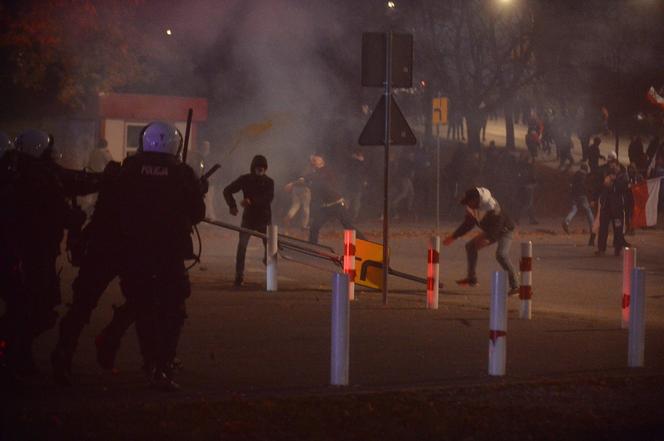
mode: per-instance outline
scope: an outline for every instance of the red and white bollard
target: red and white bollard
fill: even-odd
[[[344,247],[343,268],[344,274],[348,275],[348,294],[349,300],[355,300],[354,283],[356,264],[356,230],[344,230]]]
[[[632,271],[636,266],[636,248],[626,247],[623,250],[623,273],[622,296],[622,307],[621,328],[626,330],[629,326],[631,290],[631,283]]]
[[[533,256],[532,243],[531,241],[521,242],[521,258],[520,262],[521,282],[519,294],[519,297],[521,301],[519,313],[519,318],[530,320],[532,317],[532,307],[531,302],[533,292],[532,287],[532,266]]]
[[[439,305],[439,264],[440,242],[440,236],[434,236],[430,238],[427,261],[427,309],[438,309]]]
[[[489,358],[488,373],[492,376],[501,376],[505,375],[506,369],[506,343],[507,321],[507,273],[503,271],[495,271],[491,281],[490,325],[489,336]]]

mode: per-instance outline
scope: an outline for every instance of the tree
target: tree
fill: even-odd
[[[481,125],[488,112],[495,110],[510,102],[521,88],[533,81],[539,74],[534,63],[531,43],[535,20],[534,12],[529,2],[522,1],[504,8],[498,2],[483,0],[450,0],[446,1],[420,0],[418,5],[420,26],[423,56],[430,64],[433,87],[438,89],[451,98],[452,102],[466,117],[469,147],[479,150]]]
[[[139,29],[134,18],[134,12],[141,0],[106,1],[92,0],[45,0],[47,1],[19,3],[2,11],[0,45],[10,71],[6,73],[16,86],[35,92],[41,92],[54,97],[69,109],[83,109],[90,98],[100,92],[112,91],[140,81],[147,82],[151,78],[146,65],[146,48],[140,44]]]

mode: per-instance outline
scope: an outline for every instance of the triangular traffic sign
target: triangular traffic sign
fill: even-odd
[[[364,146],[381,145],[385,145],[385,96],[382,95],[379,102],[362,132],[359,139],[359,144]],[[391,106],[390,143],[393,145],[415,145],[417,142],[416,138],[398,106],[393,96],[390,96]]]

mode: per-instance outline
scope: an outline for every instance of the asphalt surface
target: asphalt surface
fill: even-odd
[[[187,393],[219,395],[263,390],[278,393],[325,389],[329,386],[331,273],[290,261],[280,261],[280,290],[276,293],[266,293],[261,242],[252,238],[247,257],[247,286],[237,289],[232,286],[236,233],[203,224],[204,251],[202,265],[191,270],[193,292],[188,302],[188,317],[179,346],[179,356],[185,365],[178,377]],[[350,305],[350,388],[395,388],[419,385],[493,381],[487,374],[488,353],[489,277],[498,268],[492,247],[480,252],[479,273],[480,287],[458,288],[453,281],[464,275],[465,259],[462,241],[444,249],[441,255],[441,281],[445,283],[438,310],[426,310],[424,285],[391,277],[388,305],[384,305],[379,292],[358,290],[358,300]],[[507,380],[596,372],[635,372],[627,367],[627,331],[620,328],[621,300],[621,258],[593,256],[582,234],[563,235],[541,225],[524,228],[520,238],[533,241],[535,250],[533,320],[518,319],[518,297],[508,299]],[[82,336],[74,367],[77,393],[89,398],[100,391],[120,399],[145,384],[140,373],[141,362],[133,329],[126,335],[118,360],[119,373],[111,374],[95,366],[94,337],[111,317],[111,305],[122,303],[117,280],[110,287]],[[664,366],[664,302],[661,248],[664,235],[661,230],[648,230],[630,238],[638,248],[638,262],[647,269],[647,325],[645,367],[635,371],[660,372]],[[427,228],[412,229],[412,225],[395,225],[392,252],[394,268],[421,276],[425,275]],[[28,383],[28,391],[58,390],[50,383],[48,358],[57,334],[52,330],[38,340],[35,350],[42,374]],[[325,229],[323,240],[341,250],[340,230]],[[65,265],[63,272],[63,291],[66,299],[72,294],[69,288],[74,271]],[[514,262],[518,262],[518,240],[511,251]],[[369,223],[364,225],[371,237],[378,234]],[[444,224],[442,231],[451,230],[452,225]]]

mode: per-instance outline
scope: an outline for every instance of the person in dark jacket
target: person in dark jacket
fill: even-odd
[[[588,158],[588,163],[591,173],[593,173],[599,169],[599,159],[607,160],[601,153],[599,147],[601,143],[601,138],[595,137],[592,143],[588,148],[587,154]]]
[[[122,195],[113,208],[117,214],[122,262],[120,277],[121,286],[127,302],[136,313],[136,328],[144,361],[144,369],[154,387],[167,390],[180,388],[173,378],[173,364],[181,331],[186,315],[185,299],[190,296],[190,284],[184,261],[192,257],[191,229],[205,217],[204,193],[207,189],[196,177],[191,167],[179,161],[178,157],[182,144],[182,135],[173,125],[162,122],[152,122],[143,129],[138,153],[124,163],[117,179],[117,192]]]
[[[347,205],[345,200],[338,189],[338,184],[336,176],[326,164],[322,154],[314,153],[310,158],[312,169],[311,173],[298,179],[297,181],[287,184],[288,187],[294,185],[298,182],[305,183],[311,190],[311,213],[312,217],[309,235],[309,241],[313,243],[318,243],[320,229],[330,219],[335,218],[339,220],[346,229],[356,229],[349,218],[347,210]],[[365,236],[359,231],[357,231],[357,237],[365,240]]]
[[[588,225],[588,229],[590,236],[588,246],[594,246],[595,242],[595,235],[593,232],[594,217],[590,205],[588,197],[588,165],[582,162],[579,169],[573,176],[570,185],[570,193],[572,204],[572,208],[563,221],[562,226],[563,230],[570,235],[569,226],[580,208],[584,212]]]
[[[509,258],[509,254],[515,226],[513,222],[493,197],[488,189],[481,187],[474,187],[467,190],[460,203],[466,207],[466,216],[462,224],[450,235],[444,239],[443,244],[448,247],[458,238],[464,235],[478,225],[482,232],[466,243],[466,249],[468,266],[467,277],[456,282],[463,286],[477,286],[476,268],[479,250],[497,242],[496,259],[503,269],[508,272],[510,289],[509,296],[519,292],[519,286],[515,269]]]
[[[517,196],[519,199],[516,222],[518,223],[524,212],[528,217],[531,225],[536,225],[539,223],[536,218],[534,205],[535,191],[537,184],[537,180],[535,174],[534,161],[527,152],[523,152],[520,157],[516,165],[517,171]]]
[[[261,155],[257,155],[251,160],[250,173],[242,175],[235,180],[222,191],[229,208],[230,214],[234,216],[238,215],[238,207],[232,194],[242,191],[243,198],[240,204],[243,208],[241,227],[266,234],[268,226],[271,222],[271,203],[274,197],[274,181],[266,175],[268,166],[267,159]],[[251,234],[244,232],[240,232],[236,256],[236,271],[234,285],[239,286],[243,285],[246,250]],[[267,240],[262,240],[265,248]]]
[[[614,255],[619,256],[622,248],[629,245],[624,238],[625,218],[626,204],[625,195],[628,190],[628,177],[624,168],[616,161],[612,161],[608,167],[608,171],[604,176],[602,189],[599,198],[599,216],[598,249],[595,254],[600,257],[606,253],[609,225],[613,226],[613,239]]]

